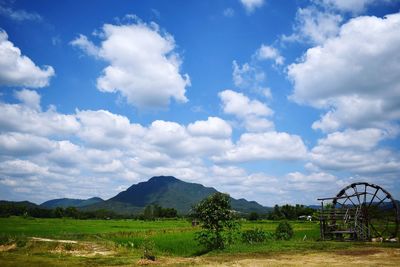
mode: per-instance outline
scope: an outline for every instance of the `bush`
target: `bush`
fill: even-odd
[[[143,257],[141,258],[154,261],[156,260],[154,249],[155,251],[155,245],[154,241],[151,240],[147,238],[146,237],[143,241],[142,245],[143,253]]]
[[[255,228],[255,229],[244,231],[242,234],[242,241],[245,243],[251,244],[256,243],[260,243],[264,242],[267,238],[267,236],[266,232],[259,228]]]
[[[275,234],[275,238],[278,240],[289,240],[293,237],[294,233],[292,226],[286,221],[281,221],[283,222],[280,222],[276,229]]]

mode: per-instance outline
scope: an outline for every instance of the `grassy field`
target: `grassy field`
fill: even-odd
[[[271,240],[258,244],[246,244],[239,241],[223,250],[206,253],[194,240],[194,233],[200,229],[191,226],[190,222],[183,220],[140,221],[132,220],[85,220],[63,219],[39,219],[16,217],[10,218],[0,218],[0,266],[80,266],[99,266],[126,265],[139,264],[145,246],[150,246],[156,256],[162,263],[176,265],[197,264],[196,261],[209,259],[214,261],[218,258],[223,261],[228,258],[257,258],[261,256],[276,257],[285,253],[289,255],[318,252],[322,253],[363,249],[391,249],[398,251],[400,247],[398,243],[393,244],[379,243],[321,242],[317,240],[319,236],[319,225],[315,222],[291,222],[296,236],[290,241],[275,241]],[[254,222],[242,221],[241,230],[260,228],[268,232],[274,232],[278,222],[272,221],[260,221]],[[44,238],[53,240],[43,240]]]

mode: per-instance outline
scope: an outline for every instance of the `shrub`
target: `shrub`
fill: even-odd
[[[154,249],[155,251],[155,246],[154,241],[151,240],[147,238],[146,237],[143,241],[142,245],[143,253],[143,259],[146,259],[154,261],[156,260],[155,254]]]
[[[294,234],[292,226],[286,221],[281,221],[283,222],[280,222],[276,229],[275,234],[275,238],[278,240],[288,240],[292,238]]]
[[[242,234],[242,241],[245,243],[251,244],[256,243],[260,243],[264,242],[267,238],[266,232],[259,228],[255,228],[255,229],[244,231]]]

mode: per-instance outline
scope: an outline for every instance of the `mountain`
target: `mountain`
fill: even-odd
[[[41,204],[39,207],[52,209],[58,207],[66,208],[67,207],[74,207],[79,208],[92,205],[99,203],[104,202],[104,200],[98,197],[92,197],[94,198],[84,199],[73,199],[67,198],[55,199],[47,201]]]
[[[30,208],[34,208],[38,207],[38,205],[34,203],[27,201],[12,201],[0,200],[0,206],[8,206],[19,207],[23,207],[28,209]]]
[[[171,176],[158,176],[150,179],[146,182],[143,182],[133,185],[126,190],[118,194],[105,202],[99,203],[85,207],[84,210],[92,210],[101,208],[113,210],[115,212],[124,211],[124,209],[129,209],[133,211],[141,210],[148,205],[155,204],[159,205],[165,208],[175,208],[179,214],[186,214],[190,211],[191,207],[203,199],[214,193],[219,192],[215,189],[210,187],[205,187],[200,184],[185,182]],[[272,209],[263,206],[254,201],[248,201],[244,199],[238,199],[231,198],[231,205],[234,210],[243,213],[257,212],[258,213],[266,213]]]

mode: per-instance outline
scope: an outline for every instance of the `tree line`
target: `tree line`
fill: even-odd
[[[156,204],[146,206],[141,214],[118,214],[112,211],[103,209],[92,211],[85,211],[72,207],[62,208],[61,206],[54,209],[50,209],[27,205],[22,203],[7,202],[5,203],[0,203],[0,217],[19,216],[26,216],[38,218],[61,218],[66,217],[78,219],[133,219],[152,220],[160,218],[174,218],[179,217],[177,210],[173,208],[164,208]],[[275,205],[272,211],[266,214],[259,214],[255,212],[252,212],[248,214],[235,214],[239,217],[244,217],[250,220],[268,219],[271,220],[295,220],[304,215],[306,216],[315,214],[315,210],[306,206],[298,204],[294,206],[288,204],[281,206]]]
[[[295,206],[287,204],[282,206],[275,205],[272,211],[267,215],[267,219],[272,220],[295,220],[297,219],[301,216],[312,216],[316,211],[315,209],[302,205],[296,204]]]
[[[8,202],[6,203],[0,203],[0,217],[21,216],[39,218],[62,218],[87,219],[134,219],[153,220],[159,218],[173,218],[178,217],[177,209],[171,208],[163,208],[158,205],[150,205],[145,208],[142,214],[118,214],[109,210],[102,209],[91,211],[86,211],[80,210],[75,207],[57,207],[53,209],[42,208],[37,206],[32,206],[21,203],[16,203]]]

